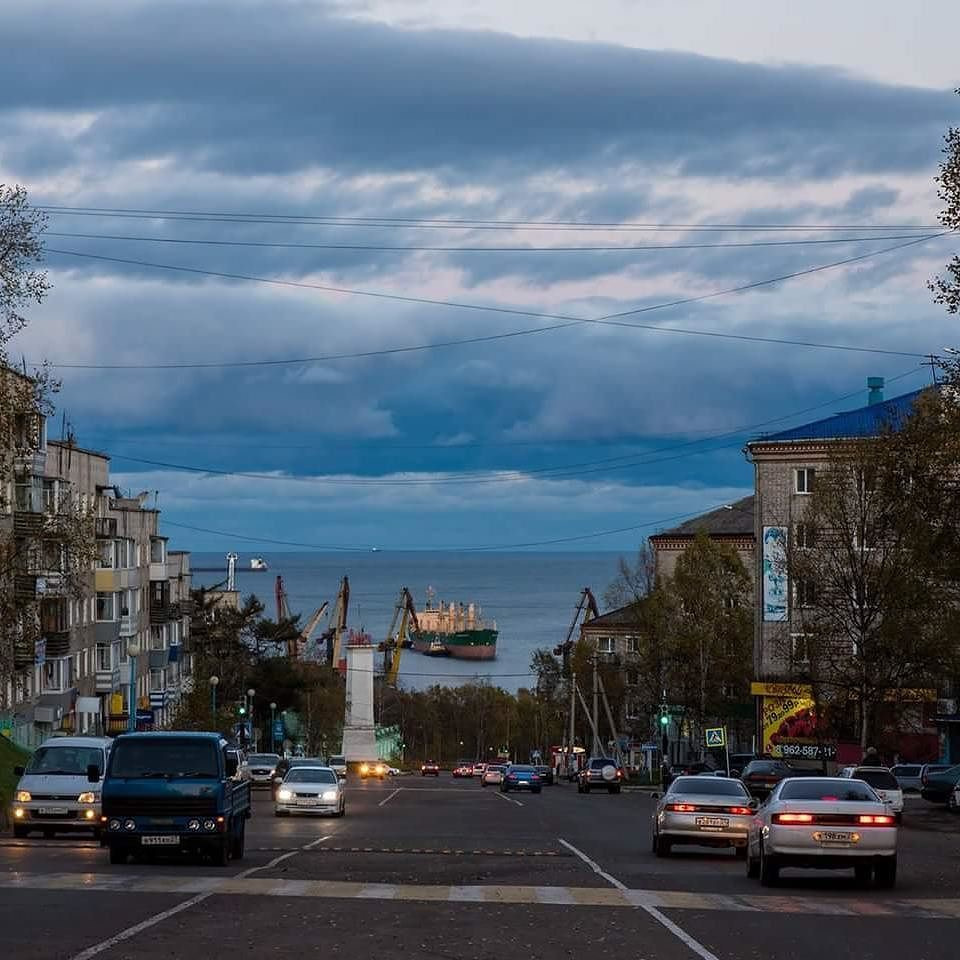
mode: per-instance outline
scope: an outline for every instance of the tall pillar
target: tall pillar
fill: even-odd
[[[342,752],[348,764],[376,760],[378,756],[374,722],[374,698],[373,693],[374,661],[374,648],[369,638],[361,634],[350,637],[346,647],[346,697]]]

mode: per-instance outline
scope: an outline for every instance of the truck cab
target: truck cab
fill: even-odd
[[[110,849],[110,863],[124,864],[129,856],[140,858],[151,852],[208,854],[217,863],[224,866],[231,859],[242,859],[244,852],[245,820],[251,816],[250,783],[237,778],[238,755],[226,740],[217,733],[161,732],[124,734],[115,739],[101,787],[101,843]],[[100,781],[99,771],[92,765],[87,772],[91,785]]]

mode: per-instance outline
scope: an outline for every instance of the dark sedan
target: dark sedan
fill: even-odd
[[[946,805],[951,798],[955,788],[960,780],[960,764],[937,773],[923,773],[921,785],[921,796],[929,802]]]
[[[547,765],[535,765],[534,769],[544,785],[554,785],[555,779],[553,768]]]
[[[527,789],[536,794],[541,793],[542,783],[534,767],[529,765],[511,765],[506,770],[501,781],[500,788],[501,792],[507,793],[511,790],[518,790]]]
[[[748,763],[743,770],[741,778],[751,795],[760,798],[765,798],[784,779],[796,775],[795,771],[787,763],[777,760],[755,760]]]

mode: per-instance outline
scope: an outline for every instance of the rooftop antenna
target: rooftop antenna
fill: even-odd
[[[238,559],[238,554],[231,552],[226,555],[227,567],[227,592],[235,592],[236,588],[236,563]]]

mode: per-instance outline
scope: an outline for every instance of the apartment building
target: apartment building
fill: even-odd
[[[804,508],[814,490],[818,473],[828,466],[839,445],[858,439],[879,436],[884,429],[907,418],[922,389],[884,401],[882,378],[868,378],[868,405],[754,440],[745,449],[755,471],[755,537],[759,548],[754,559],[755,597],[754,678],[752,689],[757,709],[758,742],[766,753],[795,757],[812,749],[802,734],[815,707],[812,687],[802,681],[808,666],[802,611],[816,600],[807,584],[791,583],[783,562],[788,546],[809,547],[810,532],[804,526]],[[909,752],[936,751],[933,718],[937,708],[935,695],[930,703],[918,706],[911,736],[902,738]],[[851,745],[847,757],[843,743],[827,759],[859,759],[859,747]]]
[[[189,676],[190,657],[182,653],[189,634],[189,555],[181,553],[168,554],[166,539],[158,533],[158,511],[147,506],[148,494],[126,499],[109,480],[109,456],[66,441],[48,441],[43,423],[31,432],[36,440],[28,456],[19,450],[8,493],[0,499],[0,541],[12,546],[16,574],[0,587],[14,592],[19,620],[12,630],[8,656],[0,667],[0,728],[28,748],[56,732],[118,732],[127,728],[131,708],[140,729],[166,724]],[[87,569],[71,568],[61,544],[46,537],[67,517],[96,535],[96,556]],[[136,652],[132,681],[130,653]]]

